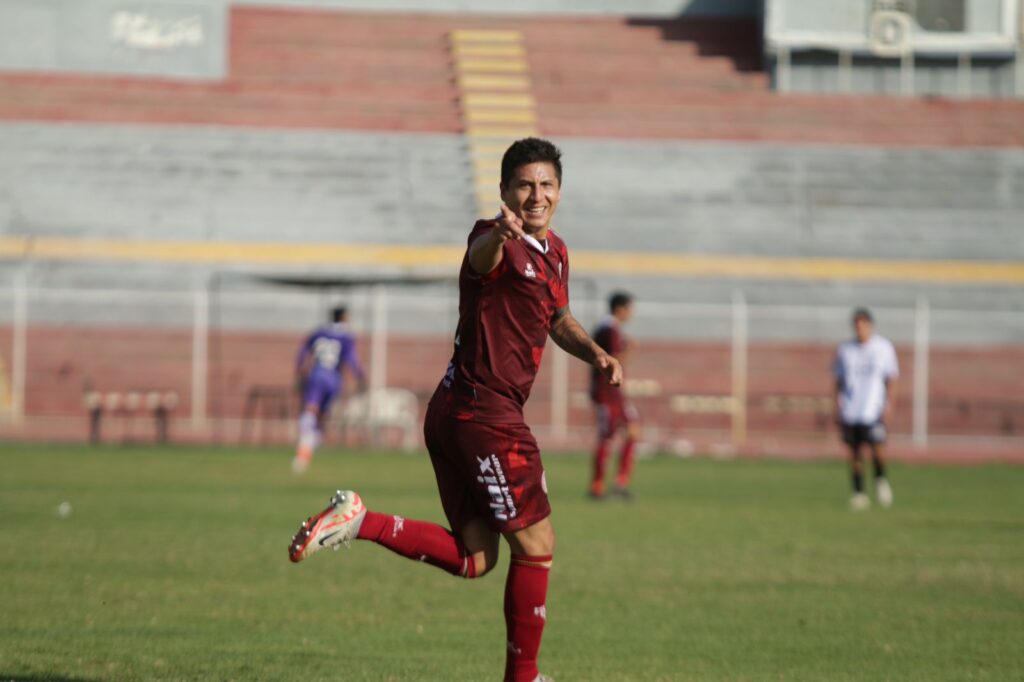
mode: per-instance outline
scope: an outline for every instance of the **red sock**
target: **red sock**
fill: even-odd
[[[455,536],[448,530],[436,524],[368,511],[358,533],[358,539],[372,541],[408,558],[428,563],[454,575],[469,578],[476,576],[475,563],[460,539]]]
[[[504,607],[507,630],[507,650],[505,682],[532,682],[538,676],[537,659],[546,618],[546,603],[551,556],[529,556],[512,554],[506,585]]]
[[[634,458],[635,442],[631,437],[624,442],[620,456],[619,469],[617,476],[617,485],[621,488],[625,488],[629,485]]]
[[[596,494],[602,494],[604,491],[604,480],[607,458],[608,460],[609,441],[603,438],[599,442],[594,455],[594,465],[591,491]]]

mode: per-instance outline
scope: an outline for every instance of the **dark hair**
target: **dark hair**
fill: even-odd
[[[867,308],[863,307],[857,307],[853,312],[851,320],[855,324],[858,320],[863,319],[870,323],[873,323],[873,318],[871,312]]]
[[[514,142],[506,151],[502,159],[501,168],[501,187],[508,187],[516,170],[522,166],[538,162],[549,162],[553,164],[559,185],[562,181],[561,151],[552,143],[544,139],[529,137]]]
[[[343,320],[346,316],[347,310],[346,306],[342,305],[339,305],[332,308],[330,317],[331,321],[335,322],[339,322]]]
[[[621,291],[616,291],[610,295],[608,302],[609,304],[609,311],[613,313],[620,308],[631,304],[633,300],[633,296],[627,292]]]

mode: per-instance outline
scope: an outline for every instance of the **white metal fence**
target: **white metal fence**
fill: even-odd
[[[381,285],[307,291],[251,284],[211,288],[207,282],[175,291],[30,286],[26,277],[18,274],[0,294],[0,409],[12,421],[76,411],[87,387],[156,390],[172,386],[183,398],[177,418],[200,430],[216,419],[239,418],[245,393],[261,382],[288,384],[297,340],[325,318],[326,310],[342,299],[349,305],[351,324],[360,336],[371,389],[399,386],[427,395],[444,370],[457,317],[457,295],[452,283],[433,283],[413,288]],[[828,357],[837,343],[850,335],[848,307],[750,304],[741,290],[729,302],[639,301],[627,333],[638,341],[628,369],[629,389],[649,407],[648,429],[665,431],[706,428],[724,431],[738,445],[752,432],[773,428],[766,413],[825,410],[829,384]],[[933,309],[923,296],[913,308],[874,308],[878,331],[898,345],[904,378],[899,401],[907,410],[897,429],[922,449],[936,436],[971,439],[1018,438],[1024,425],[1024,408],[1015,391],[1024,375],[1024,317],[1018,311]],[[531,424],[542,433],[563,438],[585,421],[586,369],[556,349],[549,351],[531,401]],[[573,305],[577,318],[592,327],[603,312],[604,300],[577,296]]]

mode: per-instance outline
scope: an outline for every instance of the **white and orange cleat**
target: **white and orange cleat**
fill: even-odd
[[[312,449],[307,447],[300,447],[297,451],[292,461],[292,471],[296,474],[303,474],[308,468],[313,456]]]
[[[331,498],[328,507],[305,521],[291,540],[288,550],[290,561],[298,563],[319,550],[330,547],[336,550],[343,544],[347,545],[356,537],[367,511],[360,497],[356,492],[338,490]]]

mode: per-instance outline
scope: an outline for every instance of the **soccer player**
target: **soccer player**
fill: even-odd
[[[295,473],[303,473],[308,467],[323,437],[323,425],[331,405],[342,389],[342,370],[347,366],[358,382],[360,391],[365,388],[365,374],[355,354],[355,339],[346,325],[347,311],[344,306],[337,306],[331,312],[331,323],[315,330],[306,338],[299,351],[296,361],[297,384],[302,387],[303,399],[303,408],[299,418],[299,436],[292,468]]]
[[[849,448],[853,491],[851,506],[854,510],[864,510],[870,506],[870,500],[864,490],[862,446],[866,444],[870,449],[874,467],[876,499],[881,506],[888,507],[893,504],[893,493],[887,479],[883,447],[887,437],[886,423],[891,421],[899,372],[897,358],[893,345],[889,340],[874,333],[873,315],[865,308],[857,308],[851,318],[856,337],[839,345],[833,367],[835,412],[843,440]]]
[[[540,365],[546,338],[602,371],[613,385],[622,382],[620,363],[594,343],[569,310],[567,246],[549,226],[560,199],[562,172],[559,149],[545,139],[527,138],[513,143],[503,155],[500,188],[503,203],[497,218],[477,222],[470,233],[459,277],[459,316],[452,359],[429,404],[423,431],[449,527],[366,510],[357,492],[338,491],[327,508],[304,523],[289,545],[290,560],[298,562],[320,549],[357,539],[375,542],[403,556],[430,564],[457,576],[476,578],[488,573],[497,563],[500,537],[504,537],[511,551],[504,601],[507,643],[504,679],[508,682],[535,682],[549,679],[538,673],[537,659],[546,618],[546,597],[555,539],[545,478],[538,445],[523,419],[523,409]]]
[[[593,499],[601,499],[605,494],[605,471],[612,439],[620,429],[625,431],[625,439],[621,447],[615,487],[611,490],[613,494],[629,499],[631,495],[629,489],[637,432],[637,413],[632,404],[626,399],[620,386],[610,384],[602,373],[595,368],[592,372],[590,395],[596,409],[598,441],[594,455],[594,465],[589,494]],[[621,327],[630,320],[633,310],[633,298],[629,293],[617,292],[609,297],[609,314],[602,320],[593,334],[594,341],[622,364],[630,344],[621,332]]]

